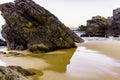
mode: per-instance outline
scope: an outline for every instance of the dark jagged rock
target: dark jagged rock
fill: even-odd
[[[95,16],[94,18],[93,16],[91,20],[87,20],[87,23],[85,31],[87,33],[80,36],[83,36],[81,37],[85,36],[85,37],[89,36],[94,37],[95,36],[99,37],[103,37],[107,36],[108,32],[108,27],[109,29],[110,24],[107,19],[106,19],[103,17],[99,16]]]
[[[28,76],[30,76],[36,74],[34,73],[29,71],[20,67],[21,66],[7,66],[9,67],[0,66],[0,80],[29,80],[25,77]]]
[[[27,49],[27,48],[32,51],[40,50],[45,51],[49,51],[64,48],[69,48],[76,47],[75,43],[73,42],[81,42],[81,39],[73,32],[62,23],[59,21],[57,17],[56,17],[51,13],[44,8],[40,6],[31,0],[15,0],[15,2],[13,3],[7,3],[0,5],[0,11],[2,12],[2,16],[3,16],[6,22],[6,23],[2,28],[2,36],[6,39],[7,43],[8,49],[13,49],[20,50]]]
[[[0,39],[0,46],[6,46],[7,44],[5,43],[7,42]]]
[[[112,25],[113,19],[112,15],[111,17],[108,17],[107,19],[110,24],[111,25]]]
[[[87,27],[88,26],[82,25],[80,26],[79,26],[77,30],[80,31],[86,31]]]
[[[109,37],[107,36],[119,37],[120,35],[120,8],[116,8],[118,9],[114,9],[113,12],[113,16],[109,17],[106,19],[104,17],[98,16],[93,17],[92,19],[87,21],[87,25],[85,26],[81,25],[83,26],[79,26],[78,30],[81,31],[85,31],[86,33],[87,34],[82,34],[81,37],[89,37],[87,36],[92,37],[96,37],[94,36],[101,37]]]
[[[113,14],[112,18],[113,16],[112,24],[111,31],[113,35],[113,36],[117,36],[120,35],[120,8],[116,8],[118,9],[113,10]]]
[[[85,41],[82,39],[81,40],[79,36],[76,36],[78,35],[74,33],[71,29],[67,28],[67,31],[68,33],[74,41],[74,42],[81,43]]]
[[[102,35],[103,35],[103,36],[107,34],[107,31],[109,26],[109,22],[107,21],[108,20],[103,17],[99,16],[96,16],[91,19],[93,20],[88,20],[87,23],[88,28],[86,30],[87,33],[89,34]]]

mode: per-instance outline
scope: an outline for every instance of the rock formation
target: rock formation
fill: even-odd
[[[107,20],[108,19],[103,18],[105,17],[98,16],[94,16],[96,17],[92,17],[92,20],[88,20],[87,23],[88,28],[86,30],[87,33],[90,34],[101,36],[105,36],[107,33],[107,29],[108,31],[109,24]]]
[[[113,17],[112,24],[111,31],[113,35],[113,36],[117,36],[120,35],[120,8],[116,8],[118,9],[113,10],[113,14],[112,19]]]
[[[6,41],[3,41],[1,38],[0,40],[0,46],[6,46]]]
[[[104,17],[98,16],[93,17],[92,19],[87,21],[87,25],[85,26],[79,26],[78,30],[80,31],[84,31],[87,33],[80,36],[83,36],[81,37],[86,36],[102,36],[102,37],[106,36],[110,36],[119,37],[120,35],[120,8],[116,8],[118,9],[114,9],[113,12],[113,16],[111,16],[106,19]]]
[[[80,25],[77,30],[80,31],[86,31],[87,27],[88,26],[82,25]]]
[[[22,68],[18,66],[7,66],[9,67],[0,66],[0,80],[29,80],[24,76],[30,76],[36,74],[32,72],[29,72],[29,71]]]
[[[7,42],[8,49],[18,50],[29,49],[30,51],[34,51],[38,50],[43,51],[49,51],[64,48],[69,48],[76,47],[75,43],[73,42],[79,42],[84,41],[81,39],[73,32],[62,23],[59,20],[59,19],[47,10],[44,8],[40,6],[31,0],[15,0],[14,3],[10,2],[11,3],[7,3],[0,5],[0,11],[2,12],[2,16],[3,16],[6,22],[6,24],[2,26],[2,35],[5,39]]]
[[[108,33],[108,29],[110,25],[110,24],[107,19],[106,19],[103,17],[99,16],[95,16],[94,18],[93,16],[91,20],[87,20],[87,23],[85,31],[87,33],[82,35],[83,36],[94,36],[103,37],[107,35]]]

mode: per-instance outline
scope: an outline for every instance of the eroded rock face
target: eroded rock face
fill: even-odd
[[[91,20],[87,20],[87,23],[85,31],[87,33],[82,35],[83,36],[94,36],[103,37],[107,35],[108,33],[108,29],[110,25],[110,22],[109,24],[108,20],[101,16],[95,16],[94,18],[93,16]]]
[[[111,17],[113,17],[111,30],[114,36],[115,35],[120,35],[120,8],[116,8],[118,9],[113,10],[113,16]]]
[[[87,23],[88,28],[87,28],[86,32],[92,34],[100,35],[103,36],[107,34],[107,29],[108,31],[109,24],[107,20],[108,19],[103,18],[105,17],[98,16],[96,16],[91,19],[93,20],[88,20]]]
[[[15,0],[15,2],[13,3],[7,3],[0,5],[0,9],[4,18],[6,22],[6,23],[2,28],[2,36],[6,39],[7,43],[8,49],[15,49],[20,50],[27,49],[27,48],[32,51],[40,50],[45,51],[49,51],[64,48],[69,48],[76,47],[74,43],[75,42],[79,42],[84,41],[81,39],[73,32],[62,23],[58,20],[58,18],[44,8],[40,6],[31,0]]]
[[[9,67],[0,66],[0,80],[29,80],[24,76],[30,76],[35,74],[36,73],[29,72],[29,71],[22,68],[18,66],[7,66]]]

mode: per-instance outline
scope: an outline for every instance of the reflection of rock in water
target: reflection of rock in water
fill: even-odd
[[[85,47],[78,47],[78,48],[75,52],[71,59],[71,64],[67,66],[67,74],[69,75],[78,77],[83,78],[90,78],[86,80],[88,80],[92,78],[93,80],[95,80],[93,79],[98,80],[99,77],[102,80],[106,78],[104,77],[110,77],[114,78],[112,80],[116,78],[118,80],[117,78],[120,76],[120,72],[113,69],[120,68],[120,63],[113,59],[105,55],[99,53],[99,52],[86,49]]]
[[[75,50],[75,48],[71,48],[73,49],[67,49],[63,50],[55,51],[55,54],[54,52],[50,52],[53,54],[49,54],[51,53],[41,55],[37,54],[30,54],[34,57],[41,58],[45,60],[45,62],[46,62],[52,66],[47,67],[45,70],[50,70],[58,72],[65,72],[68,64],[70,64],[70,60]]]
[[[6,62],[5,64],[4,62],[0,60],[0,66],[6,66]]]

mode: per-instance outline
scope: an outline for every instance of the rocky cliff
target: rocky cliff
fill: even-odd
[[[3,16],[6,22],[6,24],[2,26],[2,35],[5,39],[7,42],[8,49],[19,50],[28,49],[31,51],[38,51],[36,50],[44,51],[48,51],[65,48],[71,48],[76,47],[75,43],[73,42],[82,42],[83,40],[81,39],[73,32],[62,23],[59,20],[59,19],[47,10],[34,2],[31,0],[15,0],[14,3],[10,2],[11,3],[7,3],[0,5],[0,11],[2,12],[2,16]]]

